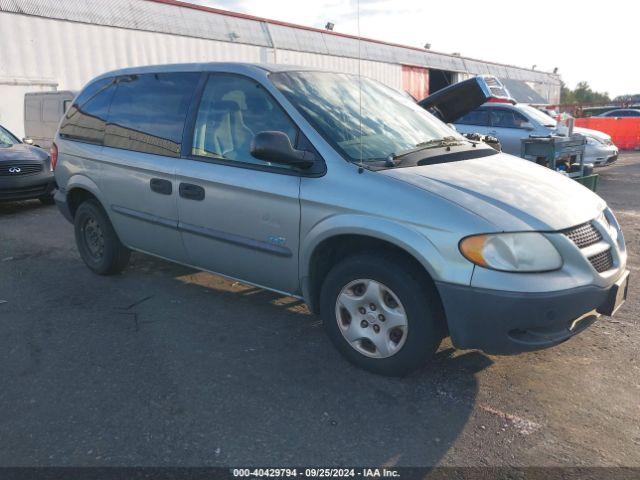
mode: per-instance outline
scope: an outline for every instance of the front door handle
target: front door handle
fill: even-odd
[[[151,190],[157,193],[165,195],[171,195],[172,191],[172,183],[168,180],[157,178],[152,178],[150,181],[150,186]]]
[[[186,199],[202,201],[205,197],[205,190],[200,186],[194,184],[184,183],[180,183],[179,188],[179,196]]]

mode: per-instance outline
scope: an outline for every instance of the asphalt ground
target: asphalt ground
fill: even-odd
[[[617,214],[628,244],[631,283],[628,301],[613,319],[604,317],[580,335],[553,349],[507,357],[494,357],[475,351],[456,351],[446,340],[431,365],[404,379],[382,378],[357,369],[343,360],[324,335],[320,323],[299,301],[135,253],[130,267],[121,275],[107,278],[94,275],[81,262],[75,246],[72,227],[53,207],[45,207],[35,201],[0,204],[0,301],[0,370],[0,466],[177,466],[386,465],[409,466],[445,465],[466,466],[640,466],[640,271],[640,153],[623,154],[617,164],[600,169],[600,192]]]

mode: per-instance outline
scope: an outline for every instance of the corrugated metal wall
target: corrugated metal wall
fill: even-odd
[[[170,63],[218,61],[235,61],[277,63],[312,66],[357,74],[359,66],[358,59],[278,49],[268,47],[173,35],[146,31],[112,28],[104,26],[48,19],[0,12],[0,51],[12,53],[0,61],[0,97],[24,95],[24,91],[13,88],[9,84],[14,78],[46,78],[57,84],[59,90],[78,90],[90,79],[106,71],[129,66]],[[402,85],[401,65],[363,60],[360,65],[362,74],[378,80],[399,90]],[[13,105],[10,113],[3,111],[8,108],[0,104],[0,121],[21,137],[24,131],[22,108],[18,113]]]
[[[329,32],[285,25],[274,22],[209,12],[196,9],[161,3],[154,0],[0,0],[0,11],[131,29],[267,47],[274,47],[288,50],[364,59],[379,62],[412,65],[473,74],[490,74],[506,78],[559,85],[559,78],[553,74],[434,52],[364,40],[359,45],[356,39],[338,35]]]
[[[46,79],[60,89],[77,90],[91,78],[108,70],[129,66],[165,63],[215,61],[275,62],[318,67],[353,73],[360,72],[397,89],[402,89],[402,65],[434,68],[458,72],[458,77],[473,74],[488,74],[525,81],[543,96],[554,103],[559,95],[559,78],[550,74],[370,41],[362,41],[321,31],[209,12],[144,0],[0,0],[0,97],[24,95],[11,85],[17,80]],[[22,116],[12,110],[8,127],[21,136],[23,130]],[[0,122],[7,122],[7,107],[0,104]]]
[[[57,80],[59,89],[78,89],[94,76],[109,70],[130,66],[164,63],[237,60],[252,62],[273,62],[273,48],[255,46],[143,31],[121,29],[18,15],[0,13],[0,52],[11,52],[0,60],[0,77],[52,78]]]

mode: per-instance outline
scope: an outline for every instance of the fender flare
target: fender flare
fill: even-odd
[[[371,237],[388,242],[409,253],[422,265],[432,278],[437,278],[436,272],[444,268],[444,259],[430,240],[420,232],[407,226],[384,218],[355,214],[343,214],[326,218],[314,226],[300,242],[300,276],[303,286],[310,273],[310,265],[313,254],[318,246],[324,241],[332,237],[343,235],[359,235]]]
[[[100,189],[96,183],[88,177],[81,174],[77,173],[70,177],[65,186],[64,192],[67,197],[71,191],[77,188],[84,190],[86,190],[99,200],[102,204],[102,193]]]
[[[81,189],[87,191],[97,198],[107,214],[109,215],[108,209],[104,202],[104,198],[100,189],[96,183],[88,177],[82,174],[76,174],[71,176],[67,182],[63,191],[65,200],[68,205],[68,198],[71,191],[75,189]]]

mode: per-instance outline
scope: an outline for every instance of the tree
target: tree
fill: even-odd
[[[561,82],[561,103],[566,104],[586,104],[607,103],[611,101],[608,92],[597,92],[591,89],[587,81],[580,81],[574,90],[569,89],[564,82]]]

